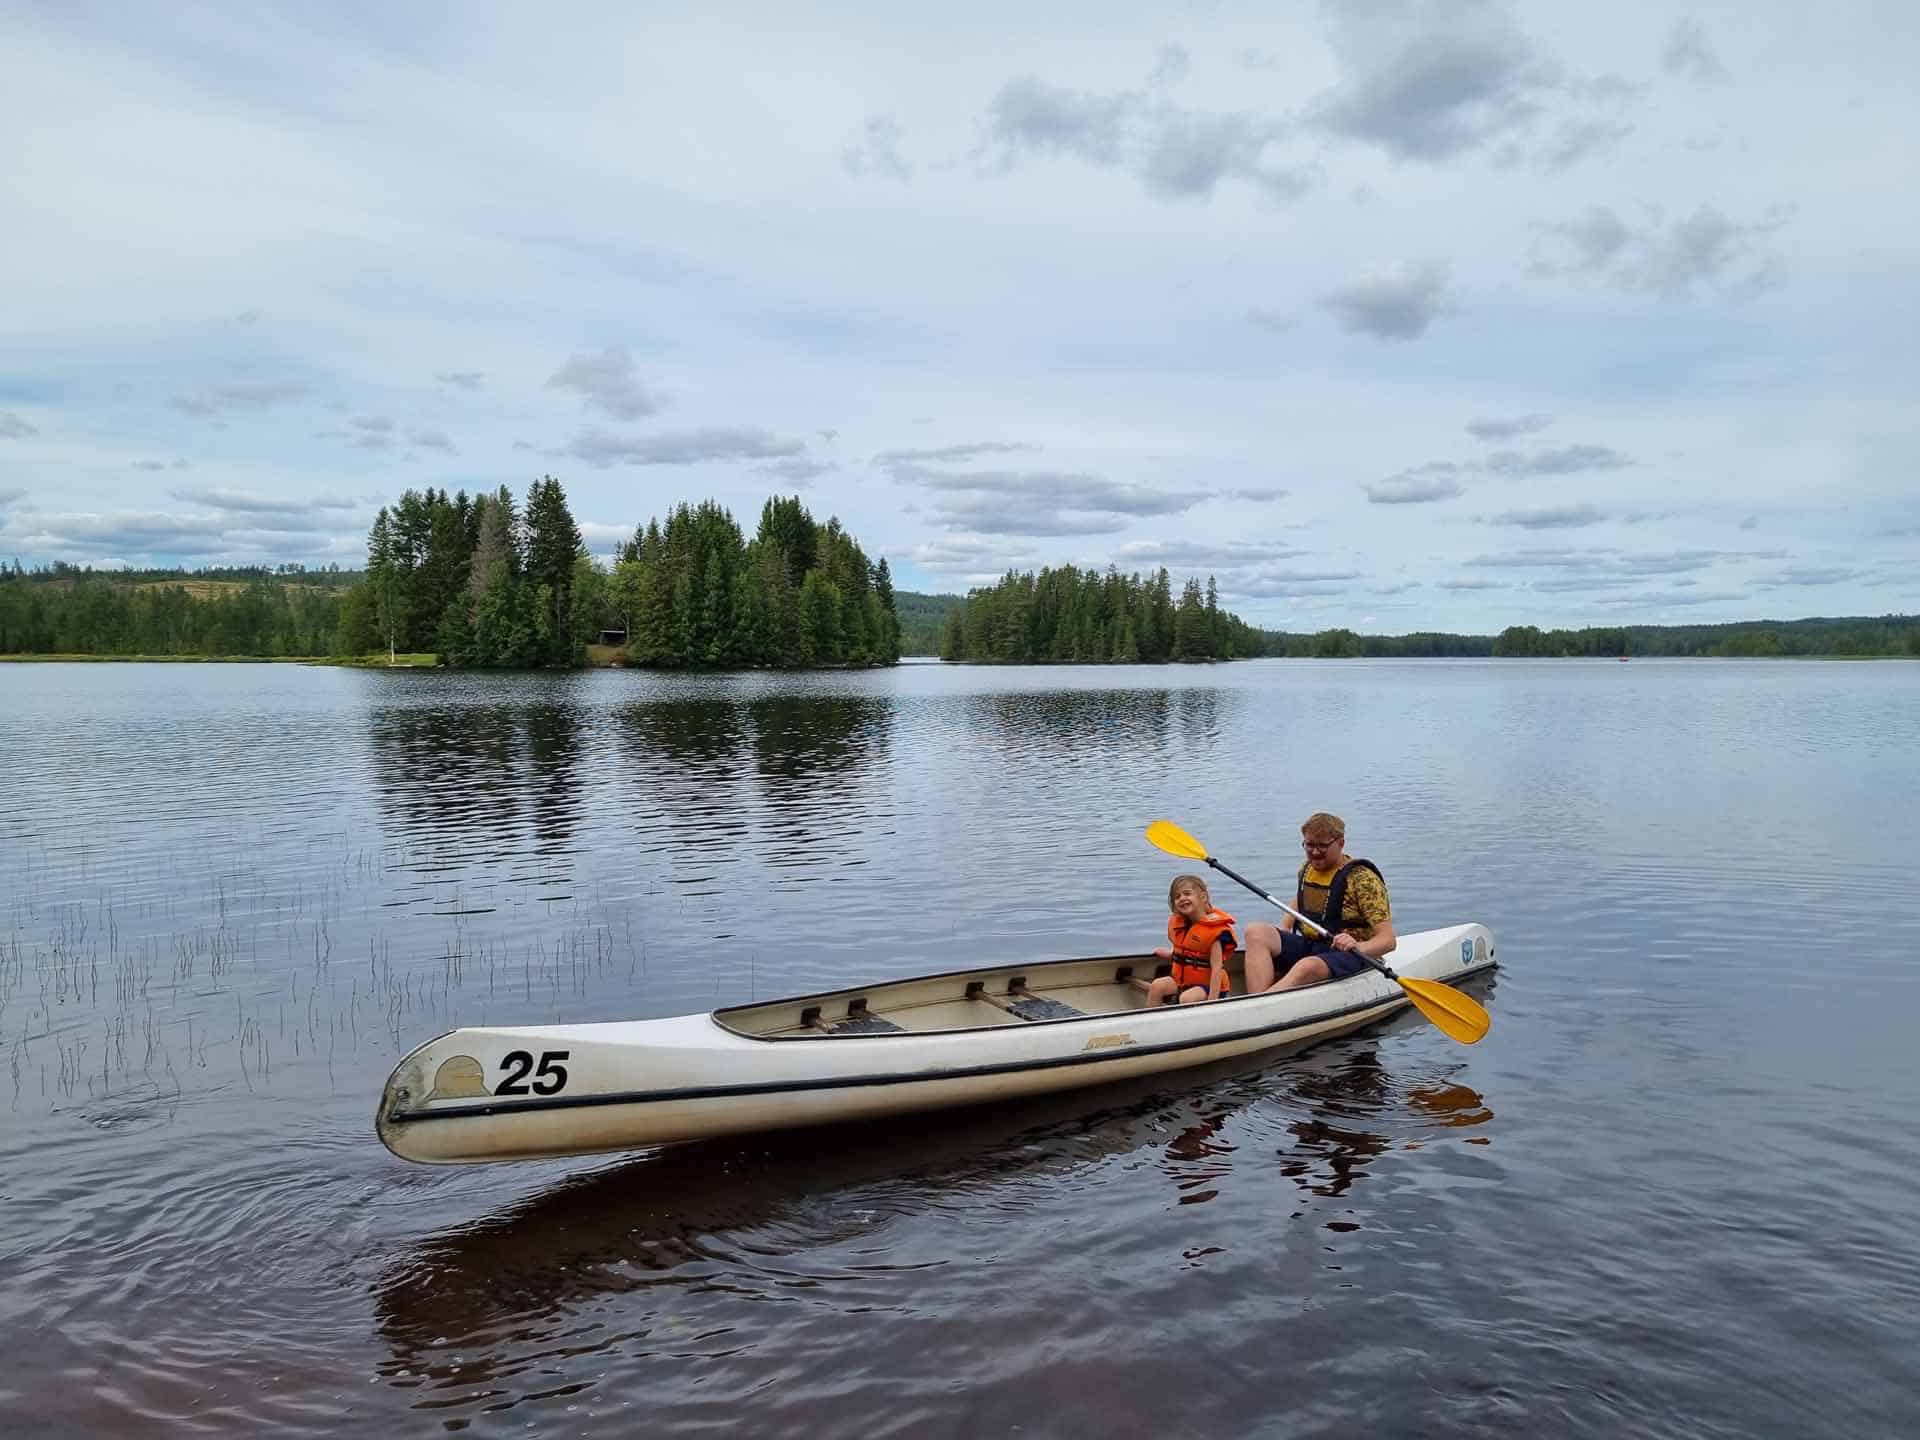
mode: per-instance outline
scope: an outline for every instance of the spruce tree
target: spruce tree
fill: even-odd
[[[526,508],[526,582],[545,591],[545,601],[539,629],[547,647],[539,660],[553,665],[571,665],[577,662],[572,605],[574,562],[582,550],[582,540],[559,481],[549,475],[530,484]]]

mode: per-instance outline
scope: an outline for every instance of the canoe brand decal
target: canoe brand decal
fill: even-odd
[[[1112,1048],[1133,1044],[1133,1038],[1129,1032],[1116,1032],[1094,1036],[1088,1039],[1083,1049],[1087,1051]]]
[[[483,1068],[478,1060],[468,1055],[455,1055],[443,1061],[436,1070],[432,1087],[426,1098],[427,1101],[446,1099],[483,1097],[487,1094]]]
[[[1488,956],[1488,944],[1485,936],[1475,937],[1475,947],[1476,957],[1483,962]]]
[[[508,1053],[501,1062],[503,1077],[493,1092],[496,1096],[526,1095],[530,1093],[544,1096],[556,1094],[566,1086],[568,1076],[565,1066],[559,1063],[569,1058],[570,1051],[565,1050],[542,1052],[537,1067],[530,1052],[517,1050]]]
[[[1463,965],[1472,963],[1474,952],[1474,944],[1472,938],[1462,940],[1460,947],[1461,955],[1461,962]]]

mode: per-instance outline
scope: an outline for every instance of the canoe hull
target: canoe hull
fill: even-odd
[[[1145,1008],[1134,973],[1152,975],[1153,957],[1133,956],[964,972],[655,1021],[457,1030],[428,1042],[403,1058],[385,1087],[375,1121],[380,1137],[397,1156],[431,1164],[576,1155],[1006,1101],[1201,1065],[1281,1046],[1303,1045],[1379,1022],[1407,1005],[1404,990],[1374,972],[1296,990],[1190,1006]],[[1404,937],[1391,960],[1404,976],[1452,981],[1493,968],[1493,942],[1484,926],[1464,925]]]

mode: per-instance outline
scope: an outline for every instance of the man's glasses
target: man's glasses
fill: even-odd
[[[1340,842],[1336,840],[1323,840],[1319,841],[1303,839],[1302,844],[1304,850],[1311,851],[1325,851],[1335,847]]]

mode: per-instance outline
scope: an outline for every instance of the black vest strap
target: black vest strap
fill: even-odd
[[[1339,932],[1349,873],[1355,866],[1362,866],[1371,871],[1384,882],[1384,877],[1375,863],[1363,858],[1351,857],[1337,870],[1329,883],[1325,907],[1317,914],[1308,910],[1304,894],[1305,876],[1308,867],[1304,863],[1298,872],[1295,908],[1323,927],[1326,933],[1308,938],[1326,941]]]

